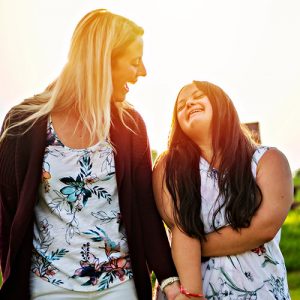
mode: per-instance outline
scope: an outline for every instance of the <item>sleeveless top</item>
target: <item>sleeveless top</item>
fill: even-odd
[[[285,300],[290,299],[288,288],[286,270],[283,257],[279,247],[280,235],[281,229],[271,242],[266,243],[255,249],[236,255],[217,257],[212,257],[207,261],[202,263],[203,289],[205,295],[207,299],[228,299],[232,300],[249,299],[268,300],[275,299]],[[212,217],[218,203],[222,203],[222,197],[216,202],[219,193],[217,180],[218,176],[217,170],[213,169],[210,172],[208,162],[201,158],[200,163],[201,188],[202,204],[202,217],[205,227],[205,233],[213,232]],[[255,152],[252,159],[252,172],[255,179],[257,165],[260,159],[269,148],[261,146]],[[217,228],[228,225],[225,218],[225,210],[224,207],[216,217],[215,223]]]
[[[49,119],[47,130],[47,144],[44,155],[42,177],[39,193],[39,198],[35,206],[35,214],[33,248],[31,271],[39,277],[53,284],[70,290],[91,292],[104,290],[133,278],[125,229],[121,224],[121,220],[115,170],[113,149],[109,143],[105,141],[84,149],[73,149],[64,145],[57,136]]]

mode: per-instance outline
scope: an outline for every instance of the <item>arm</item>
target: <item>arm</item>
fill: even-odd
[[[16,138],[6,136],[0,143],[0,212],[0,273],[2,269],[2,273],[3,277],[2,282],[7,279],[4,275],[6,270],[7,258],[9,254],[9,244],[12,224],[14,215],[15,215],[17,203],[16,202],[17,197],[17,193],[15,173],[14,165],[15,157]],[[9,124],[9,119],[10,115],[8,113],[3,123],[0,135],[1,135]]]
[[[261,205],[256,213],[252,218],[250,226],[242,229],[238,232],[234,230],[229,226],[222,229],[218,232],[211,233],[207,235],[207,241],[202,242],[202,256],[221,256],[238,254],[258,247],[263,244],[272,240],[280,229],[290,209],[293,199],[292,177],[289,165],[285,156],[278,150],[273,148],[266,152],[259,161],[257,168],[257,174],[256,181],[262,193],[262,201]]]
[[[177,276],[177,272],[172,259],[170,246],[167,237],[165,229],[154,200],[152,185],[152,166],[150,150],[145,126],[142,120],[138,118],[137,123],[140,133],[134,137],[134,154],[138,159],[134,171],[134,184],[136,191],[137,199],[139,199],[139,209],[141,218],[140,219],[143,232],[147,263],[150,270],[153,270],[159,283],[168,278]],[[179,287],[178,282],[168,285],[165,291],[168,298],[170,300],[174,299],[179,292]]]
[[[179,229],[174,220],[173,215],[173,206],[171,196],[166,187],[164,177],[164,163],[161,159],[153,170],[153,187],[156,203],[161,216],[172,232],[172,245],[171,243],[172,256],[179,275],[180,281],[184,288],[193,293],[202,293],[201,259],[201,251],[200,240],[190,237]],[[184,295],[180,295],[175,299],[188,299]]]

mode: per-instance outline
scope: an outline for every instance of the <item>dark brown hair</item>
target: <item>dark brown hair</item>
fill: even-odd
[[[213,218],[213,225],[216,230],[215,220],[216,216],[221,209],[225,207],[225,216],[228,223],[236,230],[250,225],[251,219],[260,205],[261,201],[261,193],[252,174],[251,167],[252,156],[255,150],[256,146],[241,124],[236,110],[231,100],[225,92],[219,87],[209,82],[201,81],[194,81],[195,86],[200,90],[208,97],[211,104],[213,112],[212,121],[212,136],[213,158],[209,165],[213,166],[216,159],[216,153],[218,153],[220,163],[218,170],[218,174],[219,198],[221,195],[224,199],[224,203],[218,206]],[[181,229],[191,236],[201,239],[205,237],[204,226],[200,216],[201,208],[201,182],[199,166],[199,162],[201,155],[201,150],[181,129],[177,119],[177,101],[176,99],[168,145],[168,150],[163,154],[166,165],[165,176],[167,187],[172,197],[174,208],[174,219]]]

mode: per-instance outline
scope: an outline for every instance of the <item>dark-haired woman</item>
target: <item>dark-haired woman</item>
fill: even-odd
[[[169,140],[168,150],[161,156],[154,169],[154,190],[158,207],[162,217],[172,232],[172,254],[181,282],[181,293],[176,299],[290,299],[284,260],[279,247],[280,229],[287,215],[292,202],[292,183],[289,165],[284,155],[277,149],[260,146],[254,143],[241,125],[235,108],[231,100],[222,89],[212,83],[195,81],[182,88],[176,100]],[[201,257],[210,258],[202,261]]]

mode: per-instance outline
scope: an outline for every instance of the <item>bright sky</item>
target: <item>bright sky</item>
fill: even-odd
[[[71,36],[76,25],[86,12],[96,8],[105,8],[130,18],[145,29],[144,42],[144,61],[149,75],[139,80],[138,85],[132,86],[127,98],[144,117],[148,130],[151,146],[159,152],[165,149],[174,101],[180,88],[193,80],[208,80],[220,86],[229,94],[236,106],[242,122],[259,122],[263,144],[278,147],[287,157],[293,171],[300,167],[300,24],[300,1],[296,0],[143,0],[25,0],[0,0],[0,123],[10,107],[25,98],[42,91],[60,72],[66,61]]]

